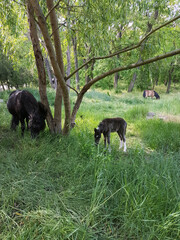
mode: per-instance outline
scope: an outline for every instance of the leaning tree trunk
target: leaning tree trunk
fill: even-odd
[[[46,91],[46,77],[44,65],[43,57],[40,46],[38,37],[37,32],[36,24],[34,18],[34,11],[30,2],[28,1],[27,0],[28,19],[30,31],[30,34],[32,42],[35,59],[38,72],[39,80],[39,92],[41,100],[41,101],[45,106],[47,110],[47,118],[46,118],[48,126],[51,132],[55,131],[54,130],[53,118],[51,112],[49,105],[47,96]]]

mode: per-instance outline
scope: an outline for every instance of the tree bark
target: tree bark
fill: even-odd
[[[57,43],[59,43],[58,38],[59,38],[58,31],[58,25],[57,20],[53,6],[53,2],[52,0],[48,0],[48,5],[50,9],[49,11],[50,11],[49,15],[51,16],[52,14],[51,22],[52,20],[51,26],[53,30],[54,40],[56,42],[55,46],[55,50],[54,50],[48,30],[45,17],[44,16],[37,0],[29,0],[31,3],[33,7],[37,17],[39,26],[43,35],[43,36],[48,52],[54,72],[57,79],[57,86],[55,102],[54,108],[55,112],[54,120],[55,122],[55,132],[61,132],[61,103],[62,99],[61,96],[63,96],[64,107],[65,111],[65,118],[63,130],[63,134],[65,135],[69,133],[70,127],[70,118],[71,114],[70,105],[70,101],[68,91],[64,77],[64,72],[63,61],[60,56],[62,54],[58,52],[60,47]],[[56,54],[55,52],[56,49]]]
[[[68,45],[66,53],[67,59],[67,64],[66,75],[68,76],[70,73],[71,68],[70,53],[70,49],[69,45]],[[69,87],[71,83],[70,84],[70,79],[68,79],[66,83],[67,83],[68,87],[68,91],[70,91],[70,88]]]
[[[118,71],[116,74],[115,72],[114,79],[114,89],[116,90],[118,86],[119,75]]]
[[[173,63],[171,63],[171,69],[170,67],[169,73],[169,77],[167,87],[166,93],[169,94],[172,80],[172,74],[174,70],[174,66],[172,66]]]
[[[78,64],[77,49],[77,41],[76,36],[72,38],[73,49],[74,53],[75,68],[76,69],[78,69]],[[79,90],[80,90],[79,81],[79,74],[78,70],[75,74],[76,82],[76,89]]]
[[[50,83],[52,88],[56,89],[57,87],[57,81],[55,77],[52,72],[48,58],[49,57],[45,57],[45,63],[49,79]]]
[[[28,0],[27,2],[28,20],[29,24],[31,40],[32,40],[33,49],[37,67],[38,73],[39,79],[38,77],[39,83],[39,92],[41,100],[41,101],[45,106],[47,110],[47,118],[46,118],[49,129],[53,132],[54,130],[53,118],[51,112],[49,105],[49,104],[46,91],[46,76],[45,72],[43,56],[41,50],[37,33],[36,24],[34,20],[34,11],[30,2]]]

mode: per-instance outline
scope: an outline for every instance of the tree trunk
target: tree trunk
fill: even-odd
[[[74,53],[75,68],[76,69],[78,69],[78,64],[77,49],[77,41],[76,36],[72,38],[73,49]],[[77,71],[75,75],[76,81],[76,89],[79,90],[80,90],[79,81],[79,72]]]
[[[170,68],[169,73],[169,77],[167,87],[166,93],[169,94],[172,80],[172,74],[174,70],[174,66],[172,66],[173,62],[172,64],[171,62],[171,66],[173,67]]]
[[[45,63],[49,79],[50,83],[52,88],[56,89],[57,87],[57,81],[55,76],[54,76],[51,68],[50,65],[48,58],[47,56],[45,59]]]
[[[115,72],[114,79],[114,89],[116,90],[118,86],[119,75],[118,71],[116,74]]]
[[[3,82],[1,80],[1,85],[3,89],[4,92],[5,90],[5,88]]]
[[[88,73],[88,71],[89,65],[87,65],[89,64],[85,65],[85,73],[86,71],[85,76],[85,84],[87,84],[91,79]],[[83,63],[86,63],[86,59],[83,59]]]
[[[38,72],[39,80],[39,92],[41,100],[41,101],[45,106],[47,110],[47,118],[46,118],[48,126],[51,132],[55,131],[54,130],[53,119],[49,105],[46,92],[46,76],[45,71],[43,58],[42,53],[40,47],[39,41],[37,33],[36,24],[34,20],[34,11],[30,2],[28,1],[27,0],[28,19],[30,31],[30,34],[32,42],[36,64]]]
[[[67,66],[66,75],[68,76],[70,73],[71,68],[70,53],[70,49],[69,45],[68,45],[66,53],[67,57]],[[70,80],[69,78],[66,82],[69,87],[70,85]],[[68,91],[70,91],[70,89],[68,86]]]
[[[137,77],[137,73],[136,71],[133,75],[133,77],[130,83],[128,90],[128,92],[132,92],[132,91],[134,87],[135,82]]]

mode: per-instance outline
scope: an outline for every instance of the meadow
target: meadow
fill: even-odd
[[[160,100],[144,99],[140,91],[115,93],[114,91],[90,90],[86,95],[77,116],[75,128],[70,132],[69,136],[51,135],[47,127],[43,133],[36,139],[32,140],[29,132],[25,132],[25,138],[21,138],[20,126],[15,133],[10,130],[11,115],[7,112],[6,103],[9,91],[0,92],[0,98],[5,101],[0,103],[0,240],[49,240],[70,240],[148,240],[173,240],[180,239],[180,106],[180,92],[178,87],[173,87],[172,91],[168,96],[162,86],[156,91],[162,96]],[[116,133],[111,133],[111,154],[104,147],[102,138],[98,147],[94,147],[94,129],[104,117],[123,117],[127,122],[127,154],[118,149],[119,141]],[[48,97],[53,109],[54,90],[48,89]],[[148,120],[146,118],[148,111],[156,114],[155,118]],[[38,99],[38,89],[29,89],[34,95]],[[75,94],[71,92],[73,105]]]

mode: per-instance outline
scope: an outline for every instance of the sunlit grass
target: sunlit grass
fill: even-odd
[[[113,91],[92,90],[87,93],[77,115],[75,128],[71,131],[69,136],[65,137],[50,134],[48,128],[36,139],[32,140],[29,132],[25,132],[24,138],[22,138],[20,128],[15,133],[9,130],[11,117],[6,108],[6,102],[8,98],[8,92],[0,93],[0,98],[4,98],[4,102],[0,104],[0,188],[0,239],[16,239],[20,240],[29,239],[82,239],[86,240],[105,239],[117,240],[132,239],[147,239],[174,240],[180,237],[180,218],[179,197],[180,187],[179,180],[180,176],[179,157],[180,130],[178,122],[165,122],[159,119],[147,120],[146,113],[151,112],[179,117],[179,93],[175,92],[167,95],[160,89],[161,100],[144,99],[141,92],[115,94]],[[112,153],[104,149],[102,139],[97,149],[94,145],[93,130],[104,117],[123,117],[127,122],[127,154],[118,149],[120,140],[115,132],[111,134]],[[53,90],[48,90],[48,96],[52,109],[55,94]],[[71,93],[71,102],[72,106],[76,99],[75,93]],[[38,89],[30,89],[34,95],[38,97]]]

